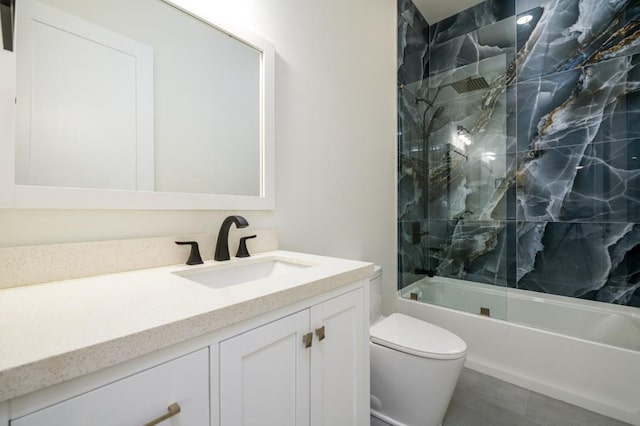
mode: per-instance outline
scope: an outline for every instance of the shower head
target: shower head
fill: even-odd
[[[484,77],[478,77],[474,78],[470,77],[463,80],[459,80],[448,84],[442,87],[450,86],[454,88],[458,94],[463,94],[475,91],[489,88],[489,84]]]
[[[487,81],[484,77],[469,77],[464,79],[448,83],[438,86],[434,97],[430,100],[420,98],[414,94],[416,98],[415,103],[423,102],[427,104],[429,108],[433,107],[437,98],[443,89],[450,86],[459,94],[464,94],[479,90],[486,89],[490,87]]]

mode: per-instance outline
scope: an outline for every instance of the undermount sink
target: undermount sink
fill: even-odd
[[[226,265],[219,265],[182,271],[172,272],[177,275],[208,287],[217,289],[260,279],[283,275],[310,267],[313,265],[293,262],[285,260],[269,258],[251,262]]]

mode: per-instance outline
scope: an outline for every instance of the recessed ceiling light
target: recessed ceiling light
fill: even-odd
[[[517,24],[520,25],[525,25],[529,23],[533,18],[533,16],[531,15],[524,15],[517,19]]]

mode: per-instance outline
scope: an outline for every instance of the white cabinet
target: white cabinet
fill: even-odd
[[[209,426],[209,349],[205,348],[200,350],[83,394],[11,421],[10,426],[50,426],[54,425],[75,426],[115,426],[144,425],[158,418],[169,414],[168,407],[173,404],[178,404],[180,411],[163,424],[175,426]]]
[[[308,390],[309,386],[309,353],[302,343],[303,336],[309,332],[309,320],[308,309],[278,320],[220,343],[220,417],[222,426],[241,425],[307,426],[309,422]]]
[[[336,290],[230,327],[165,349],[165,353],[149,354],[146,359],[132,360],[119,366],[27,395],[0,405],[0,426],[49,426],[53,425],[76,426],[141,426],[169,414],[168,407],[177,402],[181,412],[157,424],[164,426],[369,426],[367,298],[365,282],[351,284],[349,291]]]
[[[370,420],[369,413],[369,388],[367,379],[369,370],[365,357],[369,348],[367,341],[368,333],[366,329],[368,313],[364,313],[363,290],[359,289],[310,308],[311,325],[314,332],[314,341],[311,350],[311,399],[311,426],[358,425],[368,425]],[[319,340],[318,335],[324,326],[325,339]]]
[[[365,425],[369,421],[366,358],[366,341],[363,289],[358,289],[229,339],[220,343],[220,412],[221,426],[304,426]]]

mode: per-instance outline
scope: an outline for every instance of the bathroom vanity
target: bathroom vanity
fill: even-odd
[[[149,424],[198,425],[364,425],[369,423],[368,278],[374,267],[368,263],[273,250],[249,258],[191,266],[171,266],[1,290],[0,356],[0,424],[16,426],[63,425],[144,425]],[[201,283],[220,273],[241,276],[240,281],[231,285]]]
[[[73,425],[297,425],[369,425],[368,279],[374,267],[368,263],[279,251],[266,251],[248,258],[190,266],[165,266],[0,290],[0,426]],[[274,209],[275,167],[275,46],[204,7],[185,1],[114,1],[19,0],[15,12],[16,53],[1,52],[0,67],[10,73],[0,86],[0,105],[11,119],[0,122],[0,133],[7,136],[0,145],[0,208],[43,209],[261,211]],[[128,245],[134,249],[117,253],[118,242],[90,252],[99,259],[77,255],[81,249],[64,247],[39,263],[33,257],[10,256],[13,275],[5,273],[0,283],[18,286],[41,275],[58,277],[57,272],[86,274],[86,269],[108,271],[115,257],[121,265],[164,265],[144,241]],[[49,123],[75,123],[56,130]]]

